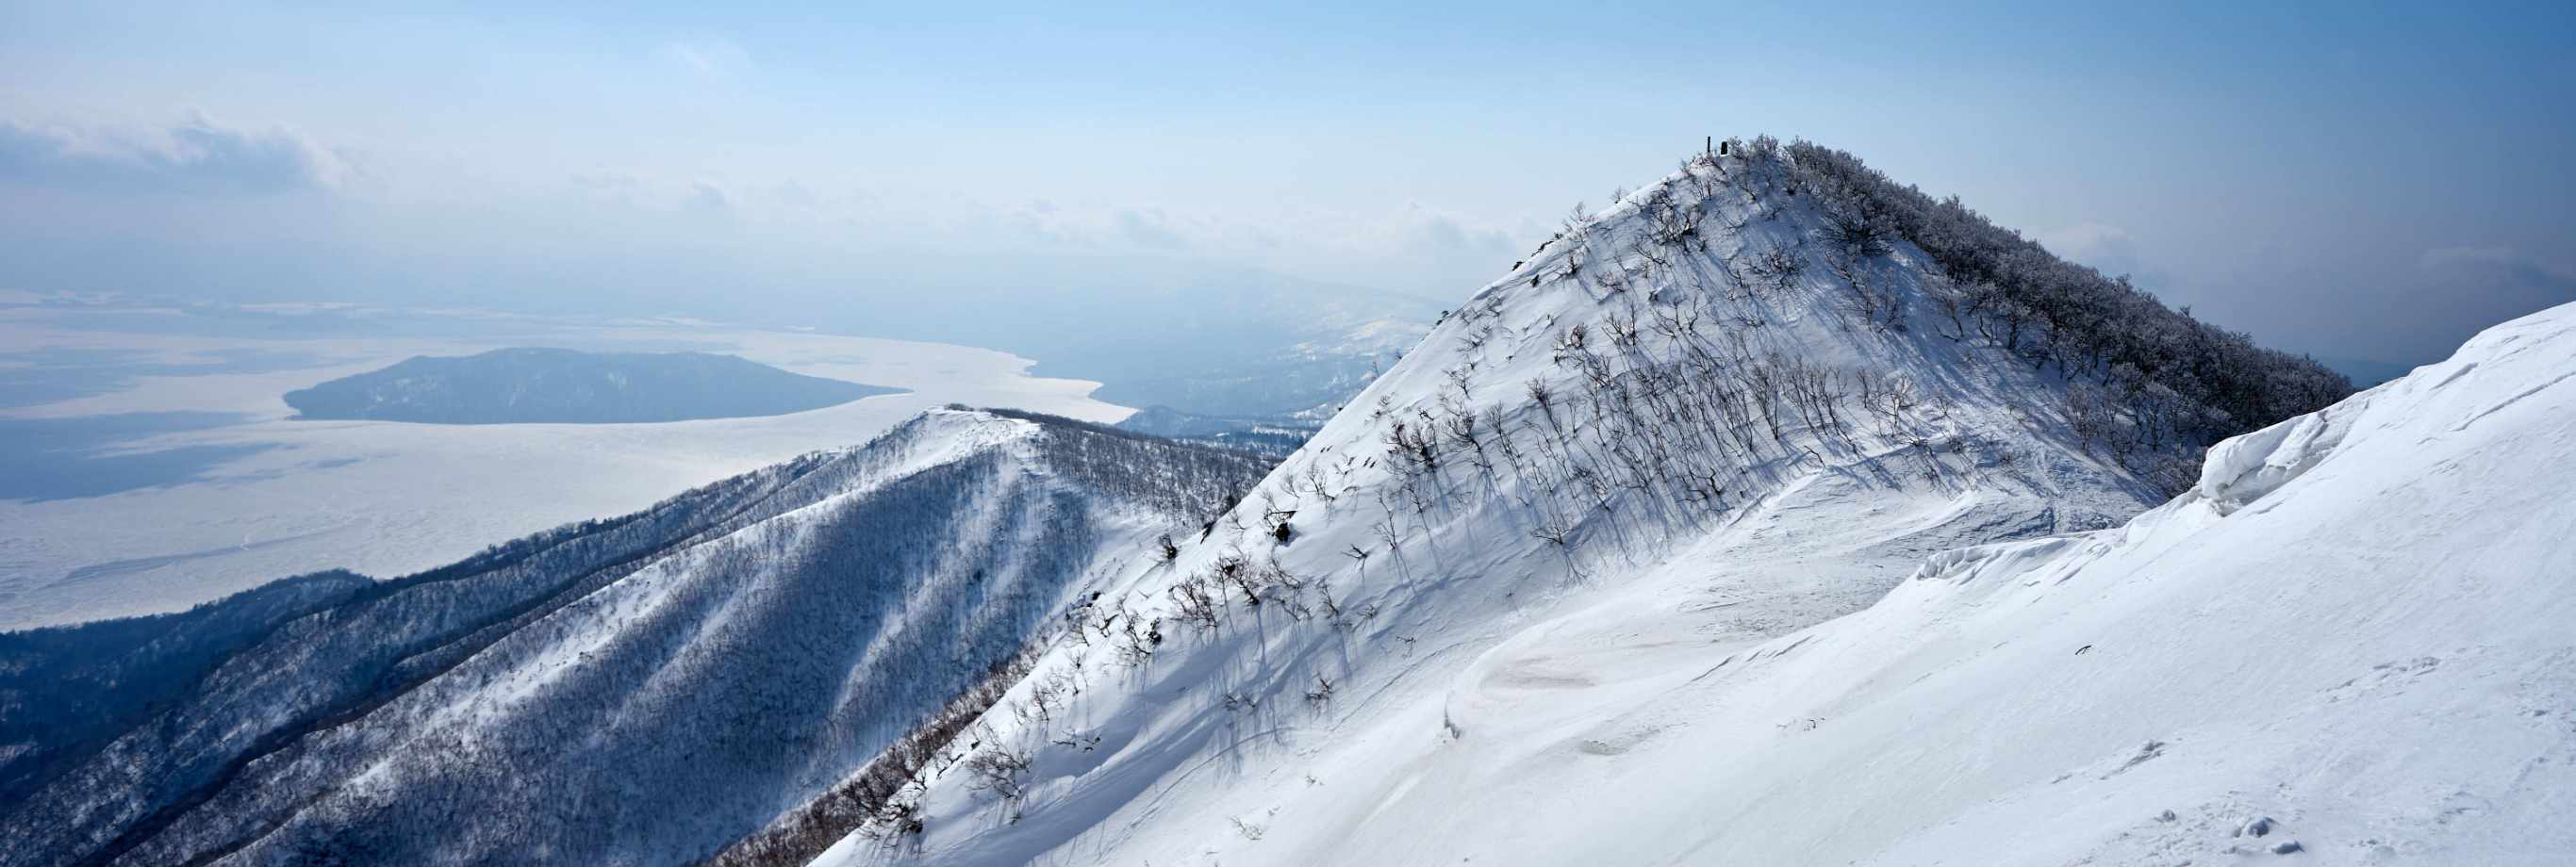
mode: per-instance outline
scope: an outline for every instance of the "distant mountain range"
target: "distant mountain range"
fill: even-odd
[[[2376,360],[2328,357],[2316,359],[2322,364],[2346,376],[2358,387],[2366,388],[2404,376],[2417,365]]]
[[[1160,404],[1140,410],[1115,426],[1121,429],[1172,439],[1243,450],[1278,458],[1294,453],[1322,424],[1324,420],[1293,415],[1257,417],[1216,416],[1188,413]]]
[[[1269,300],[1255,312],[1238,314],[1261,320],[1294,322],[1293,330],[1268,339],[1294,341],[1264,350],[1255,338],[1239,352],[1195,357],[1190,365],[1151,364],[1121,373],[1104,373],[1096,399],[1139,407],[1167,406],[1187,415],[1244,418],[1300,417],[1308,428],[1318,426],[1421,339],[1438,316],[1403,299],[1391,305],[1396,315],[1373,318],[1357,311],[1362,300],[1329,297],[1308,310],[1285,309],[1282,301]]]
[[[551,348],[508,348],[462,357],[415,357],[380,370],[333,380],[286,394],[283,399],[305,419],[357,419],[452,424],[561,423],[636,423],[767,416],[811,410],[901,390],[792,373],[735,356],[703,353],[593,353]]]

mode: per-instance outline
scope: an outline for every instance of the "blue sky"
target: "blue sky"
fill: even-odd
[[[1854,152],[1898,179],[1962,198],[1992,218],[2268,342],[2326,355],[2412,362],[2436,357],[2478,326],[2575,297],[2576,14],[2566,5],[2203,4],[2151,9],[2077,9],[2075,4],[1790,7],[1753,4],[1307,4],[1277,10],[986,4],[721,8],[722,4],[449,5],[427,12],[366,4],[12,4],[0,19],[0,289],[132,291],[232,299],[387,299],[822,321],[841,330],[901,334],[908,301],[925,292],[1061,292],[1134,282],[1186,288],[1250,273],[1444,299],[1462,297],[1506,266],[1571,206],[1659,176],[1708,134],[1799,136]]]

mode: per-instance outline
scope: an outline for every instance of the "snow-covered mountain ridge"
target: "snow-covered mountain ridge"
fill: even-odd
[[[2548,634],[2566,606],[2522,566],[2566,571],[2548,491],[2563,486],[2569,338],[2560,310],[2499,330],[2453,362],[2360,396],[2316,363],[2264,350],[1824,148],[1759,139],[1686,161],[1677,173],[1588,213],[1460,307],[1281,463],[1012,411],[937,410],[861,448],[817,455],[695,491],[640,514],[563,528],[412,579],[309,576],[184,615],[0,637],[0,863],[1412,864],[1417,863],[2203,863],[2223,853],[2374,863],[2511,863],[2569,850],[2536,819],[2564,806],[2564,657]],[[2483,740],[2420,749],[2443,728]]]
[[[2061,534],[2107,529],[2199,481],[2210,440],[2325,404],[2349,392],[2333,374],[2176,315],[2123,284],[2065,264],[1961,208],[1888,183],[1836,151],[1744,141],[1587,215],[1470,301],[1339,414],[1210,532],[1105,583],[1106,593],[982,722],[978,736],[928,767],[891,822],[848,837],[819,863],[1846,863],[1941,823],[1940,798],[1804,778],[1782,741],[1827,728],[1818,693],[1734,691],[1739,680],[1822,654],[1812,640],[1902,600],[1885,598],[1927,559],[1958,548],[2033,539],[2025,558],[2076,545]],[[1865,746],[1923,755],[1987,762],[2010,741],[1909,739],[1884,729]],[[1929,807],[1874,826],[1871,811],[1894,803]],[[1770,777],[1729,777],[1767,761],[1790,763]],[[1160,642],[1130,641],[1135,623],[1152,623]]]
[[[1759,646],[1689,689],[1658,697],[1657,709],[1697,708],[1686,732],[1642,758],[1644,795],[1597,815],[1599,839],[1623,841],[1630,861],[1677,859],[1749,863],[2170,864],[2281,856],[2341,864],[2564,864],[2576,842],[2563,819],[2576,804],[2576,630],[2571,509],[2563,493],[2576,474],[2576,307],[2561,307],[2491,329],[2451,358],[2339,404],[2219,445],[2195,489],[2117,529],[1944,552],[1870,610]],[[1706,825],[1681,838],[1643,833],[1676,827],[1686,809]],[[1697,785],[1667,768],[1723,782]],[[1768,719],[1798,721],[1766,733]]]
[[[1046,417],[942,409],[923,415],[862,447],[818,454],[692,491],[637,515],[558,528],[432,573],[379,583],[344,575],[282,582],[175,615],[0,635],[1,755],[0,864],[669,864],[705,858],[854,772],[921,719],[1005,666],[1075,598],[1105,552],[1131,550],[1162,531],[1195,527],[1254,479],[1267,461]]]

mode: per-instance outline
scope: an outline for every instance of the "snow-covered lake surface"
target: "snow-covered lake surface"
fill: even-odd
[[[1030,359],[964,346],[744,329],[684,320],[573,320],[338,308],[189,309],[128,302],[82,302],[0,294],[0,448],[12,456],[0,459],[0,630],[175,610],[286,575],[341,567],[384,578],[441,565],[498,542],[560,523],[627,513],[688,488],[814,450],[856,445],[926,408],[952,403],[1017,408],[1114,423],[1132,410],[1089,398],[1097,382],[1029,377]],[[555,346],[605,351],[706,351],[732,354],[800,373],[908,390],[789,415],[654,424],[461,426],[349,421],[293,421],[281,394],[332,378],[373,370],[411,356],[467,354],[505,346]]]

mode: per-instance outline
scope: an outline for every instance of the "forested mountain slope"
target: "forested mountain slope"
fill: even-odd
[[[1266,461],[1047,417],[943,409],[920,417],[862,447],[808,457],[689,492],[639,514],[548,531],[432,573],[380,583],[340,573],[286,581],[176,615],[1,635],[0,864],[678,864],[704,858],[849,775],[921,719],[1008,663],[1080,598],[1087,580],[1161,532],[1194,529],[1258,476]]]
[[[1837,151],[1760,139],[1687,161],[1675,175],[1569,220],[1562,233],[1468,302],[1307,442],[1209,533],[1125,571],[979,723],[979,738],[951,745],[867,827],[822,856],[821,864],[1564,863],[1841,863],[1887,841],[1875,829],[1827,846],[1843,819],[1879,800],[1861,773],[1774,800],[1665,749],[1750,750],[1826,726],[1829,715],[1707,691],[1811,649],[1799,636],[1875,604],[1929,556],[1966,546],[2102,529],[2196,484],[2207,445],[2348,395],[2339,375],[2174,313],[2123,283],[2066,263],[1965,209],[1892,183]],[[1760,835],[1764,825],[1692,806],[1719,793],[1772,811],[1812,810],[1747,859],[1705,828]],[[1959,749],[1950,741],[1882,741],[1907,755]]]

